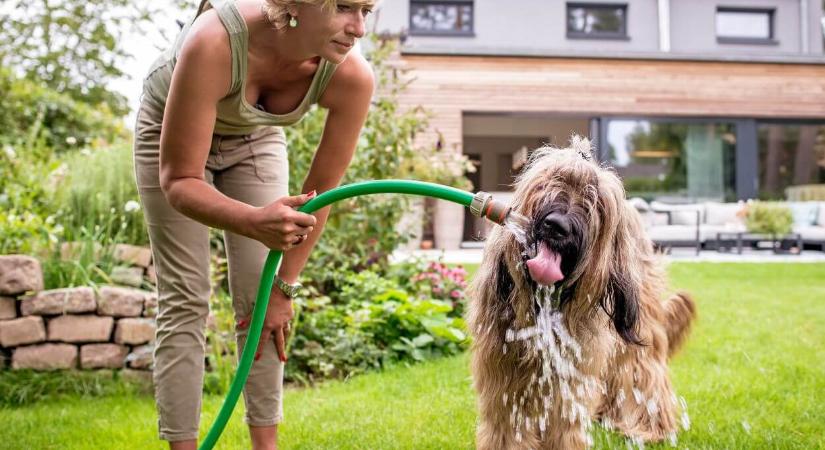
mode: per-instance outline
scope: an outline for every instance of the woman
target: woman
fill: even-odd
[[[172,449],[195,449],[197,442],[204,364],[204,328],[210,291],[208,226],[223,229],[228,257],[230,290],[237,322],[238,349],[243,348],[258,281],[269,248],[286,251],[272,292],[261,339],[244,393],[246,416],[254,449],[277,448],[277,425],[282,419],[282,385],[285,337],[294,311],[289,297],[327,218],[328,207],[310,215],[294,210],[316,194],[337,186],[352,158],[375,85],[371,69],[363,57],[351,48],[365,34],[365,20],[375,0],[224,0],[201,5],[196,20],[184,27],[174,46],[160,56],[147,75],[136,127],[135,154],[136,174],[158,277],[159,302],[154,377],[160,438],[169,441]],[[300,195],[288,197],[288,167],[285,137],[281,127],[297,122],[314,102],[329,110],[322,138]]]

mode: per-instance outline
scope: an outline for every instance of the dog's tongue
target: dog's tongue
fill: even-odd
[[[538,255],[526,262],[530,275],[534,281],[540,284],[549,286],[564,278],[560,268],[561,260],[561,256],[548,248],[543,242],[540,246]]]

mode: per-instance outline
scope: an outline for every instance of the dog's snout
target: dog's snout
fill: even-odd
[[[559,214],[548,214],[543,221],[543,227],[547,236],[552,238],[559,239],[566,238],[571,233],[571,227],[569,219],[565,215]]]

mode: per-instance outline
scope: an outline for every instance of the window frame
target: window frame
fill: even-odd
[[[628,15],[629,7],[628,3],[599,3],[577,2],[566,2],[565,7],[565,16],[566,38],[571,39],[615,40],[630,40],[628,32]],[[570,30],[570,10],[574,8],[606,9],[622,9],[623,13],[622,30],[618,32],[602,32],[590,33]]]
[[[775,21],[776,13],[776,8],[765,8],[753,7],[755,8],[736,6],[732,7],[722,6],[717,6],[714,17],[714,28],[717,43],[722,44],[755,45],[777,45],[778,41],[775,39],[776,25]],[[767,14],[768,17],[769,33],[769,38],[759,38],[728,36],[719,36],[719,31],[716,27],[719,13],[738,13],[761,14]]]
[[[409,4],[408,19],[408,23],[409,35],[414,36],[431,36],[454,37],[475,37],[475,23],[476,19],[475,14],[475,0],[410,0]],[[419,4],[428,5],[426,4],[449,6],[470,6],[471,12],[470,31],[454,30],[425,30],[413,28],[413,4]]]

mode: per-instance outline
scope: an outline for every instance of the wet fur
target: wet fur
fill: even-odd
[[[539,148],[516,183],[513,209],[532,219],[531,246],[544,238],[534,225],[551,211],[569,216],[574,232],[564,241],[551,243],[562,256],[561,308],[568,331],[582,347],[583,361],[575,366],[582,374],[596,378],[605,388],[585,401],[591,419],[600,420],[629,437],[645,441],[661,441],[678,430],[678,406],[668,374],[667,361],[684,342],[696,313],[695,303],[687,293],[666,294],[666,280],[663,264],[646,235],[637,212],[626,203],[622,183],[612,170],[599,166],[590,159],[590,143],[585,139],[573,137],[570,149]],[[470,288],[467,322],[473,337],[471,368],[478,401],[480,419],[476,440],[478,449],[575,449],[588,447],[586,431],[589,425],[564,417],[564,407],[558,395],[553,397],[547,429],[543,439],[536,428],[522,432],[518,442],[510,417],[512,407],[503,397],[528,392],[530,377],[540,369],[540,361],[525,350],[519,341],[508,344],[511,351],[503,352],[506,331],[534,325],[537,308],[533,296],[536,286],[523,266],[523,247],[510,232],[498,226],[487,238],[483,260]],[[631,389],[636,388],[648,399],[656,399],[655,412],[649,413],[649,405],[636,403]],[[529,393],[525,409],[536,413],[540,392]]]

